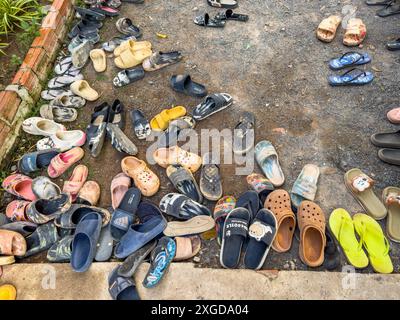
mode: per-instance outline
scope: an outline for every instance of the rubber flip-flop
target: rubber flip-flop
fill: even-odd
[[[187,169],[182,166],[178,165],[171,165],[166,168],[166,173],[169,179],[175,188],[177,190],[184,195],[199,203],[201,203],[203,199],[200,190],[194,177],[192,173]]]
[[[118,173],[113,179],[111,183],[111,197],[113,210],[117,208],[121,202],[125,194],[131,186],[131,178],[129,177],[124,173]]]
[[[350,67],[367,64],[367,63],[371,62],[371,58],[368,53],[349,52],[345,52],[341,57],[330,60],[329,65],[329,67],[333,70],[339,70]]]
[[[278,155],[276,150],[271,142],[265,140],[258,143],[255,147],[255,156],[257,163],[265,175],[272,184],[276,187],[283,185],[285,178],[280,165]]]
[[[339,208],[334,210],[331,214],[329,218],[329,226],[336,239],[340,245],[346,257],[348,262],[355,267],[360,269],[367,267],[369,262],[367,256],[362,247],[362,241],[358,241],[356,237],[355,232],[354,223],[349,213],[344,209]]]
[[[220,258],[220,262],[223,267],[228,268],[235,268],[238,266],[242,249],[248,235],[248,230],[249,224],[251,220],[251,215],[247,208],[236,208],[230,212],[226,218],[223,231],[223,235],[221,247]]]
[[[59,186],[53,182],[47,177],[41,176],[40,176],[33,179],[32,184],[32,190],[38,199],[50,199],[50,198],[58,196],[61,192],[61,190]]]
[[[69,262],[71,258],[72,250],[72,244],[74,236],[70,235],[63,238],[51,246],[47,253],[47,260],[51,262]]]
[[[142,67],[138,67],[136,68],[130,69],[126,69],[122,71],[118,72],[117,76],[113,79],[113,83],[115,87],[120,87],[125,86],[144,78],[145,74],[145,73]]]
[[[4,179],[2,183],[2,188],[7,192],[20,198],[25,200],[32,201],[36,200],[37,198],[32,191],[32,181],[33,181],[30,177],[20,174],[12,174]]]
[[[303,168],[301,172],[294,183],[290,194],[293,205],[298,208],[301,202],[307,200],[314,201],[317,190],[317,185],[320,172],[318,166],[311,164],[306,164]]]
[[[108,279],[109,287],[109,292],[113,300],[140,300],[140,298],[137,291],[136,286],[133,280],[127,277],[123,277],[119,275],[119,270],[120,266],[117,266],[111,273]]]
[[[95,261],[100,262],[104,262],[109,260],[112,255],[113,249],[113,239],[111,235],[110,227],[111,226],[107,225],[102,228],[98,242],[97,247],[96,254],[94,258]]]
[[[132,277],[135,273],[137,269],[146,258],[156,246],[157,242],[158,241],[154,240],[143,246],[143,247],[136,251],[125,259],[125,260],[120,267],[118,273],[120,276],[129,278]]]
[[[171,216],[181,220],[188,220],[194,217],[202,215],[211,216],[210,210],[206,207],[196,202],[190,198],[182,194],[176,193],[169,193],[162,198],[159,205],[161,211]]]
[[[220,245],[222,243],[223,229],[225,221],[225,220],[228,215],[236,206],[236,201],[235,197],[231,196],[224,196],[223,198],[219,199],[215,206],[214,210],[213,215],[215,221],[217,236],[217,240]]]
[[[50,222],[45,224],[39,225],[33,233],[26,238],[27,247],[28,249],[25,254],[24,258],[34,255],[47,250],[60,239],[56,227],[53,222]]]
[[[200,176],[200,190],[205,198],[211,201],[216,201],[221,198],[223,194],[222,183],[222,179],[219,166],[215,161],[213,161],[211,153],[206,153],[203,157],[203,163]]]
[[[164,231],[164,235],[171,237],[183,236],[187,236],[191,235],[200,234],[209,230],[213,229],[215,225],[215,221],[212,217],[205,215],[199,215],[185,221],[171,221],[167,223],[167,226]]]
[[[84,153],[83,149],[79,147],[76,147],[72,149],[63,153],[58,154],[57,156],[52,159],[49,166],[47,171],[50,178],[56,178],[60,176],[74,164],[83,158],[84,154]]]
[[[53,158],[59,154],[59,151],[56,149],[48,149],[50,150],[45,150],[24,154],[18,162],[18,171],[24,174],[29,174],[36,171],[46,168],[50,163]]]
[[[53,197],[49,199],[41,199],[31,202],[28,206],[26,210],[26,215],[31,222],[38,224],[44,224],[55,219],[70,209],[71,205],[71,195],[62,193],[59,196]]]
[[[102,227],[106,226],[110,222],[111,216],[110,212],[107,209],[90,206],[78,204],[73,204],[66,212],[58,217],[54,220],[54,224],[59,228],[72,230],[76,228],[79,223],[86,214],[94,212],[100,215],[102,219]]]
[[[93,261],[94,257],[96,253],[96,249],[101,230],[102,223],[102,219],[100,215],[96,212],[92,212],[85,215],[79,222],[77,226],[72,244],[71,263],[72,269],[76,272],[84,272],[88,270]]]
[[[199,83],[195,82],[191,79],[190,75],[186,74],[187,75],[175,75],[171,76],[170,80],[170,84],[173,90],[177,92],[186,94],[190,96],[197,97],[203,97],[207,95],[207,90],[205,86]]]
[[[358,213],[353,216],[353,218],[355,229],[358,235],[362,241],[364,247],[368,254],[371,265],[375,272],[386,274],[393,272],[393,265],[389,254],[390,248],[390,244],[385,236],[379,223],[369,216],[365,214]]]
[[[151,134],[151,129],[150,124],[141,111],[137,109],[130,111],[130,114],[132,122],[133,129],[135,134],[138,139],[144,139]]]
[[[260,200],[257,193],[253,190],[249,190],[240,195],[236,202],[236,208],[241,207],[246,208],[249,212],[251,220],[254,219],[259,210],[260,206]]]
[[[374,77],[372,73],[368,71],[362,71],[364,70],[354,68],[354,69],[349,70],[344,73],[340,75],[332,75],[328,77],[328,83],[332,86],[354,86],[365,85],[370,83],[373,81]]]
[[[153,250],[151,254],[150,267],[143,281],[143,286],[146,288],[152,288],[159,284],[166,272],[176,253],[176,244],[174,240],[170,238],[166,237],[162,237],[158,242],[156,247]]]
[[[355,168],[346,172],[344,178],[346,186],[353,196],[365,210],[372,217],[377,220],[381,220],[385,218],[387,214],[386,208],[375,194],[372,188],[374,184],[374,181],[359,169]]]
[[[372,135],[370,139],[372,143],[373,144],[378,147],[384,148],[399,149],[400,147],[400,129],[399,131],[383,133],[376,133]]]
[[[266,209],[261,209],[256,215],[248,229],[248,233],[249,239],[246,250],[244,258],[244,264],[246,268],[251,269],[257,270],[262,267],[269,252],[273,242],[277,233],[277,221],[274,214],[270,211]]]
[[[249,112],[243,112],[240,116],[239,121],[234,129],[233,152],[240,155],[245,154],[253,148],[255,136],[254,132],[255,126],[255,117],[253,113]]]
[[[72,175],[69,179],[70,180],[65,181],[63,186],[62,193],[66,193],[71,195],[72,202],[75,202],[76,199],[80,190],[83,186],[86,181],[89,172],[88,168],[84,165],[79,165],[74,168]]]
[[[388,213],[386,228],[387,235],[392,241],[396,242],[400,242],[400,188],[396,187],[388,187],[383,190],[382,195],[382,199],[387,209]]]

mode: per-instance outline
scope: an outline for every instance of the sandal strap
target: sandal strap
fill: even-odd
[[[353,68],[341,75],[341,79],[342,78],[347,75],[352,75],[350,74],[354,71],[358,71],[356,75],[347,80],[343,80],[343,82],[348,83],[348,82],[352,82],[362,76],[365,76],[366,74],[366,72],[362,70],[355,68]]]
[[[248,233],[248,221],[240,218],[228,218],[230,219],[225,221],[224,232],[224,236],[228,238],[234,235],[238,235],[244,237],[242,238],[246,238]]]
[[[352,179],[352,180],[350,185],[353,192],[354,191],[355,193],[359,193],[371,188],[374,184],[374,180],[373,180],[365,174],[361,174]]]
[[[248,234],[250,238],[254,238],[256,241],[265,243],[268,247],[272,244],[276,232],[276,228],[270,225],[265,224],[264,222],[258,219],[254,219],[252,224],[250,225]]]

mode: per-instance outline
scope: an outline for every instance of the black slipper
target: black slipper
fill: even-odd
[[[119,72],[115,78],[113,79],[113,83],[115,87],[120,87],[125,86],[129,84],[144,78],[145,74],[144,69],[141,67],[137,67],[139,68],[127,69]]]
[[[216,20],[232,20],[245,22],[248,21],[249,17],[249,16],[244,14],[240,14],[234,13],[232,9],[227,9],[229,10],[223,11],[218,13],[215,17]]]
[[[384,8],[380,10],[377,11],[377,15],[380,17],[386,17],[398,14],[400,14],[400,4],[394,2],[390,4],[389,4]]]
[[[243,112],[240,117],[238,124],[234,127],[234,135],[233,152],[240,155],[244,154],[252,149],[254,145],[255,121],[255,117],[253,113],[249,112]]]
[[[400,50],[400,38],[398,39],[397,39],[393,41],[391,41],[386,44],[386,48],[391,51],[395,51]]]
[[[217,93],[219,94],[214,94],[207,96],[203,102],[196,106],[193,112],[193,117],[196,121],[204,119],[232,105],[233,103],[233,98],[229,94],[225,93]]]
[[[53,158],[59,154],[59,149],[48,149],[46,150],[38,151],[26,154],[18,161],[18,171],[24,174],[29,174],[36,171],[47,167],[50,163]]]
[[[122,130],[124,130],[125,126],[125,108],[122,102],[118,99],[115,99],[113,103],[111,107],[110,106],[109,114],[107,122],[113,124],[117,126]]]
[[[204,85],[192,81],[190,75],[172,75],[170,81],[171,87],[176,91],[182,93],[184,93],[190,96],[197,97],[203,97],[207,95],[207,91]]]
[[[99,21],[98,24],[89,22],[90,21],[85,19],[80,21],[71,29],[72,30],[68,33],[68,37],[71,39],[79,35],[83,35],[93,33],[97,33],[100,25],[103,25]]]
[[[177,190],[184,195],[199,203],[201,203],[203,199],[196,181],[192,173],[187,169],[179,165],[171,165],[166,168],[166,173],[169,179]]]
[[[328,226],[325,230],[326,240],[326,244],[324,254],[325,257],[323,266],[328,270],[333,270],[337,268],[340,264],[340,250],[335,238],[332,234]]]
[[[22,257],[25,258],[36,254],[48,249],[55,243],[59,240],[59,236],[56,227],[53,222],[50,222],[45,224],[39,225],[34,232],[30,235],[26,237],[27,249],[26,254]]]
[[[177,145],[181,132],[183,136],[189,129],[189,131],[195,127],[195,120],[189,116],[185,116],[172,121],[171,121],[168,128],[158,137],[158,144],[159,148],[166,148],[172,146]]]
[[[400,149],[391,149],[383,148],[385,149],[380,149],[378,152],[378,158],[384,162],[395,165],[400,165]]]
[[[221,248],[220,257],[220,262],[223,267],[228,268],[234,268],[238,266],[242,249],[243,246],[247,238],[248,232],[248,227],[251,220],[251,216],[249,212],[246,208],[234,208],[227,216],[224,225]]]
[[[109,115],[109,111],[110,107],[108,103],[104,103],[99,106],[95,108],[93,113],[91,117],[91,121],[86,130],[86,137],[87,145],[91,155],[96,158],[100,153],[105,139],[107,126],[107,122]]]
[[[146,119],[141,111],[137,109],[130,111],[130,114],[132,122],[132,126],[135,134],[138,139],[144,139],[151,134],[151,128],[148,120]]]
[[[119,270],[120,266],[117,266],[111,273],[108,278],[109,288],[109,292],[113,300],[140,300],[135,284],[133,279],[122,277],[119,274]]]
[[[196,202],[190,198],[184,195],[177,193],[169,193],[162,198],[159,206],[161,211],[169,215],[181,220],[188,220],[194,217],[201,215],[206,215],[211,216],[210,210],[206,207]]]
[[[133,276],[140,265],[141,263],[145,261],[146,257],[148,257],[151,252],[155,247],[158,241],[154,240],[153,240],[126,258],[125,260],[120,267],[118,271],[118,273],[120,276],[129,278]]]
[[[255,217],[259,210],[260,206],[260,200],[258,195],[257,192],[253,191],[254,190],[249,190],[240,195],[236,203],[236,207],[242,207],[248,209],[252,220]]]
[[[79,15],[82,18],[90,17],[90,19],[95,20],[101,21],[105,19],[105,15],[103,14],[90,9],[79,7],[75,7],[75,10]]]
[[[378,147],[396,149],[400,149],[400,129],[399,131],[387,133],[377,133],[372,135],[370,139],[372,143],[373,144]]]
[[[225,25],[225,21],[217,20],[210,18],[208,13],[203,14],[205,15],[198,16],[194,19],[194,23],[200,26],[209,27],[219,28],[223,28]]]

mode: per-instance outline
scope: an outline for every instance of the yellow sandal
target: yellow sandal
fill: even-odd
[[[15,300],[17,292],[15,287],[9,284],[5,284],[0,286],[0,300]]]
[[[186,115],[186,108],[182,106],[176,106],[169,109],[165,109],[162,111],[152,119],[151,119],[150,123],[151,127],[153,130],[162,131],[167,129],[169,125],[170,121],[177,119]]]

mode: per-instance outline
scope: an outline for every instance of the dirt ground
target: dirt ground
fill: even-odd
[[[377,132],[398,130],[386,120],[386,112],[399,104],[399,53],[386,51],[385,43],[399,35],[400,16],[383,19],[375,16],[376,8],[367,7],[362,0],[346,1],[277,1],[241,0],[237,12],[250,15],[248,23],[229,21],[224,29],[201,28],[193,23],[193,17],[204,12],[214,15],[219,11],[208,6],[205,0],[157,0],[138,5],[123,3],[120,16],[130,17],[143,31],[143,39],[151,41],[154,49],[164,51],[181,50],[185,58],[180,63],[146,75],[144,79],[125,87],[116,89],[112,84],[112,79],[118,71],[110,58],[106,73],[97,74],[89,63],[83,72],[93,87],[101,93],[101,98],[94,103],[90,103],[80,113],[78,122],[69,127],[84,129],[90,120],[90,114],[94,107],[105,101],[111,103],[118,97],[127,109],[140,108],[149,119],[170,105],[184,105],[190,113],[200,100],[176,93],[169,88],[169,79],[172,74],[189,73],[197,81],[206,85],[209,92],[228,92],[236,99],[234,106],[199,123],[197,129],[214,128],[221,129],[234,127],[242,110],[256,113],[256,142],[267,138],[276,146],[286,178],[284,187],[288,192],[304,164],[313,163],[322,168],[316,201],[323,208],[327,219],[334,208],[343,207],[353,214],[363,210],[346,190],[343,181],[344,172],[357,166],[376,180],[375,190],[378,194],[388,185],[398,186],[400,168],[386,164],[377,159],[377,150],[369,141],[370,135]],[[361,51],[368,52],[372,57],[372,63],[362,68],[374,70],[375,80],[370,86],[333,88],[327,84],[327,76],[333,72],[328,68],[328,60],[353,50],[342,45],[343,30],[339,30],[336,39],[330,44],[323,44],[316,39],[315,30],[320,21],[328,15],[341,13],[343,7],[350,4],[357,7],[357,15],[366,23],[368,34]],[[82,162],[89,166],[90,178],[98,181],[102,187],[101,206],[108,207],[111,201],[109,189],[112,178],[121,171],[120,160],[124,157],[106,143],[100,157],[93,159],[87,154]],[[298,241],[295,240],[289,253],[279,254],[271,251],[263,269],[307,269],[298,258]],[[224,194],[238,196],[247,189],[245,176],[234,176],[234,165],[221,165]],[[219,247],[215,240],[204,241],[198,265],[204,267],[219,267]],[[153,169],[161,179],[161,190],[150,200],[157,204],[165,193],[174,191],[163,169],[155,165]],[[145,159],[146,148],[151,143],[136,140],[128,117],[125,132],[139,148],[138,158]],[[108,19],[101,32],[102,42],[118,34],[114,19]],[[391,252],[396,272],[400,271],[400,245],[391,242]],[[22,134],[20,146],[27,148],[27,137]],[[157,32],[169,35],[166,39],[157,38]],[[213,203],[207,202],[208,207],[213,210]],[[68,178],[71,170],[61,178]],[[342,266],[347,263],[342,255]],[[373,272],[370,268],[362,272]]]

